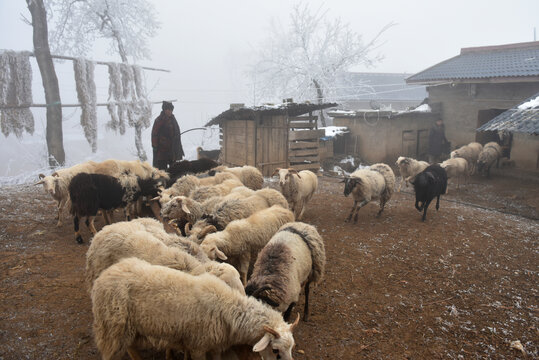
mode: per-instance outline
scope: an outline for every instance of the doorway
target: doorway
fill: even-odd
[[[486,110],[480,110],[478,113],[478,117],[477,124],[476,128],[478,128],[485,124],[489,121],[500,114],[506,111],[508,109],[490,109]],[[489,142],[493,141],[499,143],[500,141],[497,131],[476,131],[475,141],[480,143],[483,145]]]

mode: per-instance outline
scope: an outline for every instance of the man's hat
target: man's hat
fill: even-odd
[[[171,102],[163,101],[162,106],[162,110],[173,110],[174,108],[173,104]]]

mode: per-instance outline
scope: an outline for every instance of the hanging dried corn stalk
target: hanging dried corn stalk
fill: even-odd
[[[92,152],[96,152],[97,148],[97,117],[96,104],[97,100],[96,93],[96,88],[94,78],[94,62],[80,58],[73,61],[78,101],[79,100],[82,108],[81,121],[85,136],[92,149]]]
[[[19,52],[7,51],[0,53],[0,108],[0,124],[0,128],[3,134],[7,137],[10,133],[14,133],[19,139],[22,135],[23,131],[33,134],[34,128],[34,119],[29,107],[32,103],[32,71],[29,59],[30,52]]]
[[[109,102],[107,106],[111,119],[106,126],[115,131],[119,131],[122,136],[125,132],[125,125],[127,121],[127,113],[125,105],[122,101],[123,88],[122,83],[122,77],[120,69],[120,64],[116,63],[108,63],[109,79],[109,95],[108,100]],[[115,101],[111,101],[112,98]]]

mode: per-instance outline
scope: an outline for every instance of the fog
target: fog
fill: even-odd
[[[161,23],[157,36],[150,41],[152,60],[140,61],[140,65],[171,70],[170,73],[145,71],[150,100],[176,99],[174,112],[183,131],[202,126],[212,118],[228,108],[230,103],[244,103],[248,105],[265,100],[256,98],[256,92],[245,73],[256,49],[263,45],[270,29],[270,20],[280,21],[285,27],[294,2],[282,0],[266,1],[168,1],[153,1]],[[539,2],[535,0],[523,1],[418,1],[408,2],[383,0],[374,2],[337,0],[328,2],[310,1],[312,9],[322,6],[328,10],[328,18],[339,17],[368,42],[383,26],[391,22],[397,23],[383,34],[376,51],[384,55],[384,60],[372,67],[356,66],[352,71],[415,73],[457,55],[462,47],[496,45],[534,40],[534,27],[539,27]],[[36,125],[34,135],[25,134],[22,138],[0,136],[0,184],[15,183],[34,180],[35,174],[46,167],[45,110],[32,107]],[[134,131],[130,128],[123,137],[107,130],[103,126],[109,119],[105,107],[98,109],[99,134],[97,153],[93,154],[85,139],[79,123],[80,111],[75,108],[64,108],[64,143],[67,165],[90,159],[99,160],[110,158],[135,159]],[[0,0],[0,49],[33,51],[32,28],[21,20],[22,16],[31,18],[24,1]],[[218,131],[214,129],[205,131],[192,131],[182,137],[187,158],[195,158],[195,147],[214,148],[218,147]],[[63,103],[77,103],[71,62],[55,62]],[[97,102],[107,102],[108,78],[106,67],[97,65],[96,70]],[[87,59],[120,62],[119,56],[107,54],[108,43],[98,42]],[[34,103],[44,103],[43,87],[35,59],[32,58]],[[143,132],[145,148],[151,162],[150,128]],[[160,106],[154,105],[153,119],[159,114]]]

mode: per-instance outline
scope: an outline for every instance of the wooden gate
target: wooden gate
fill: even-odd
[[[324,130],[318,130],[317,125],[317,117],[311,115],[303,117],[289,117],[288,122],[289,129],[288,138],[288,156],[289,166],[297,170],[312,170],[316,172],[320,169],[319,143],[319,139],[325,135]]]
[[[257,119],[256,128],[256,165],[265,177],[271,176],[275,169],[279,167],[283,168],[288,166],[288,161],[287,154],[288,149],[287,145],[288,141],[288,128],[285,116],[274,116],[272,117],[264,117],[263,121]]]

